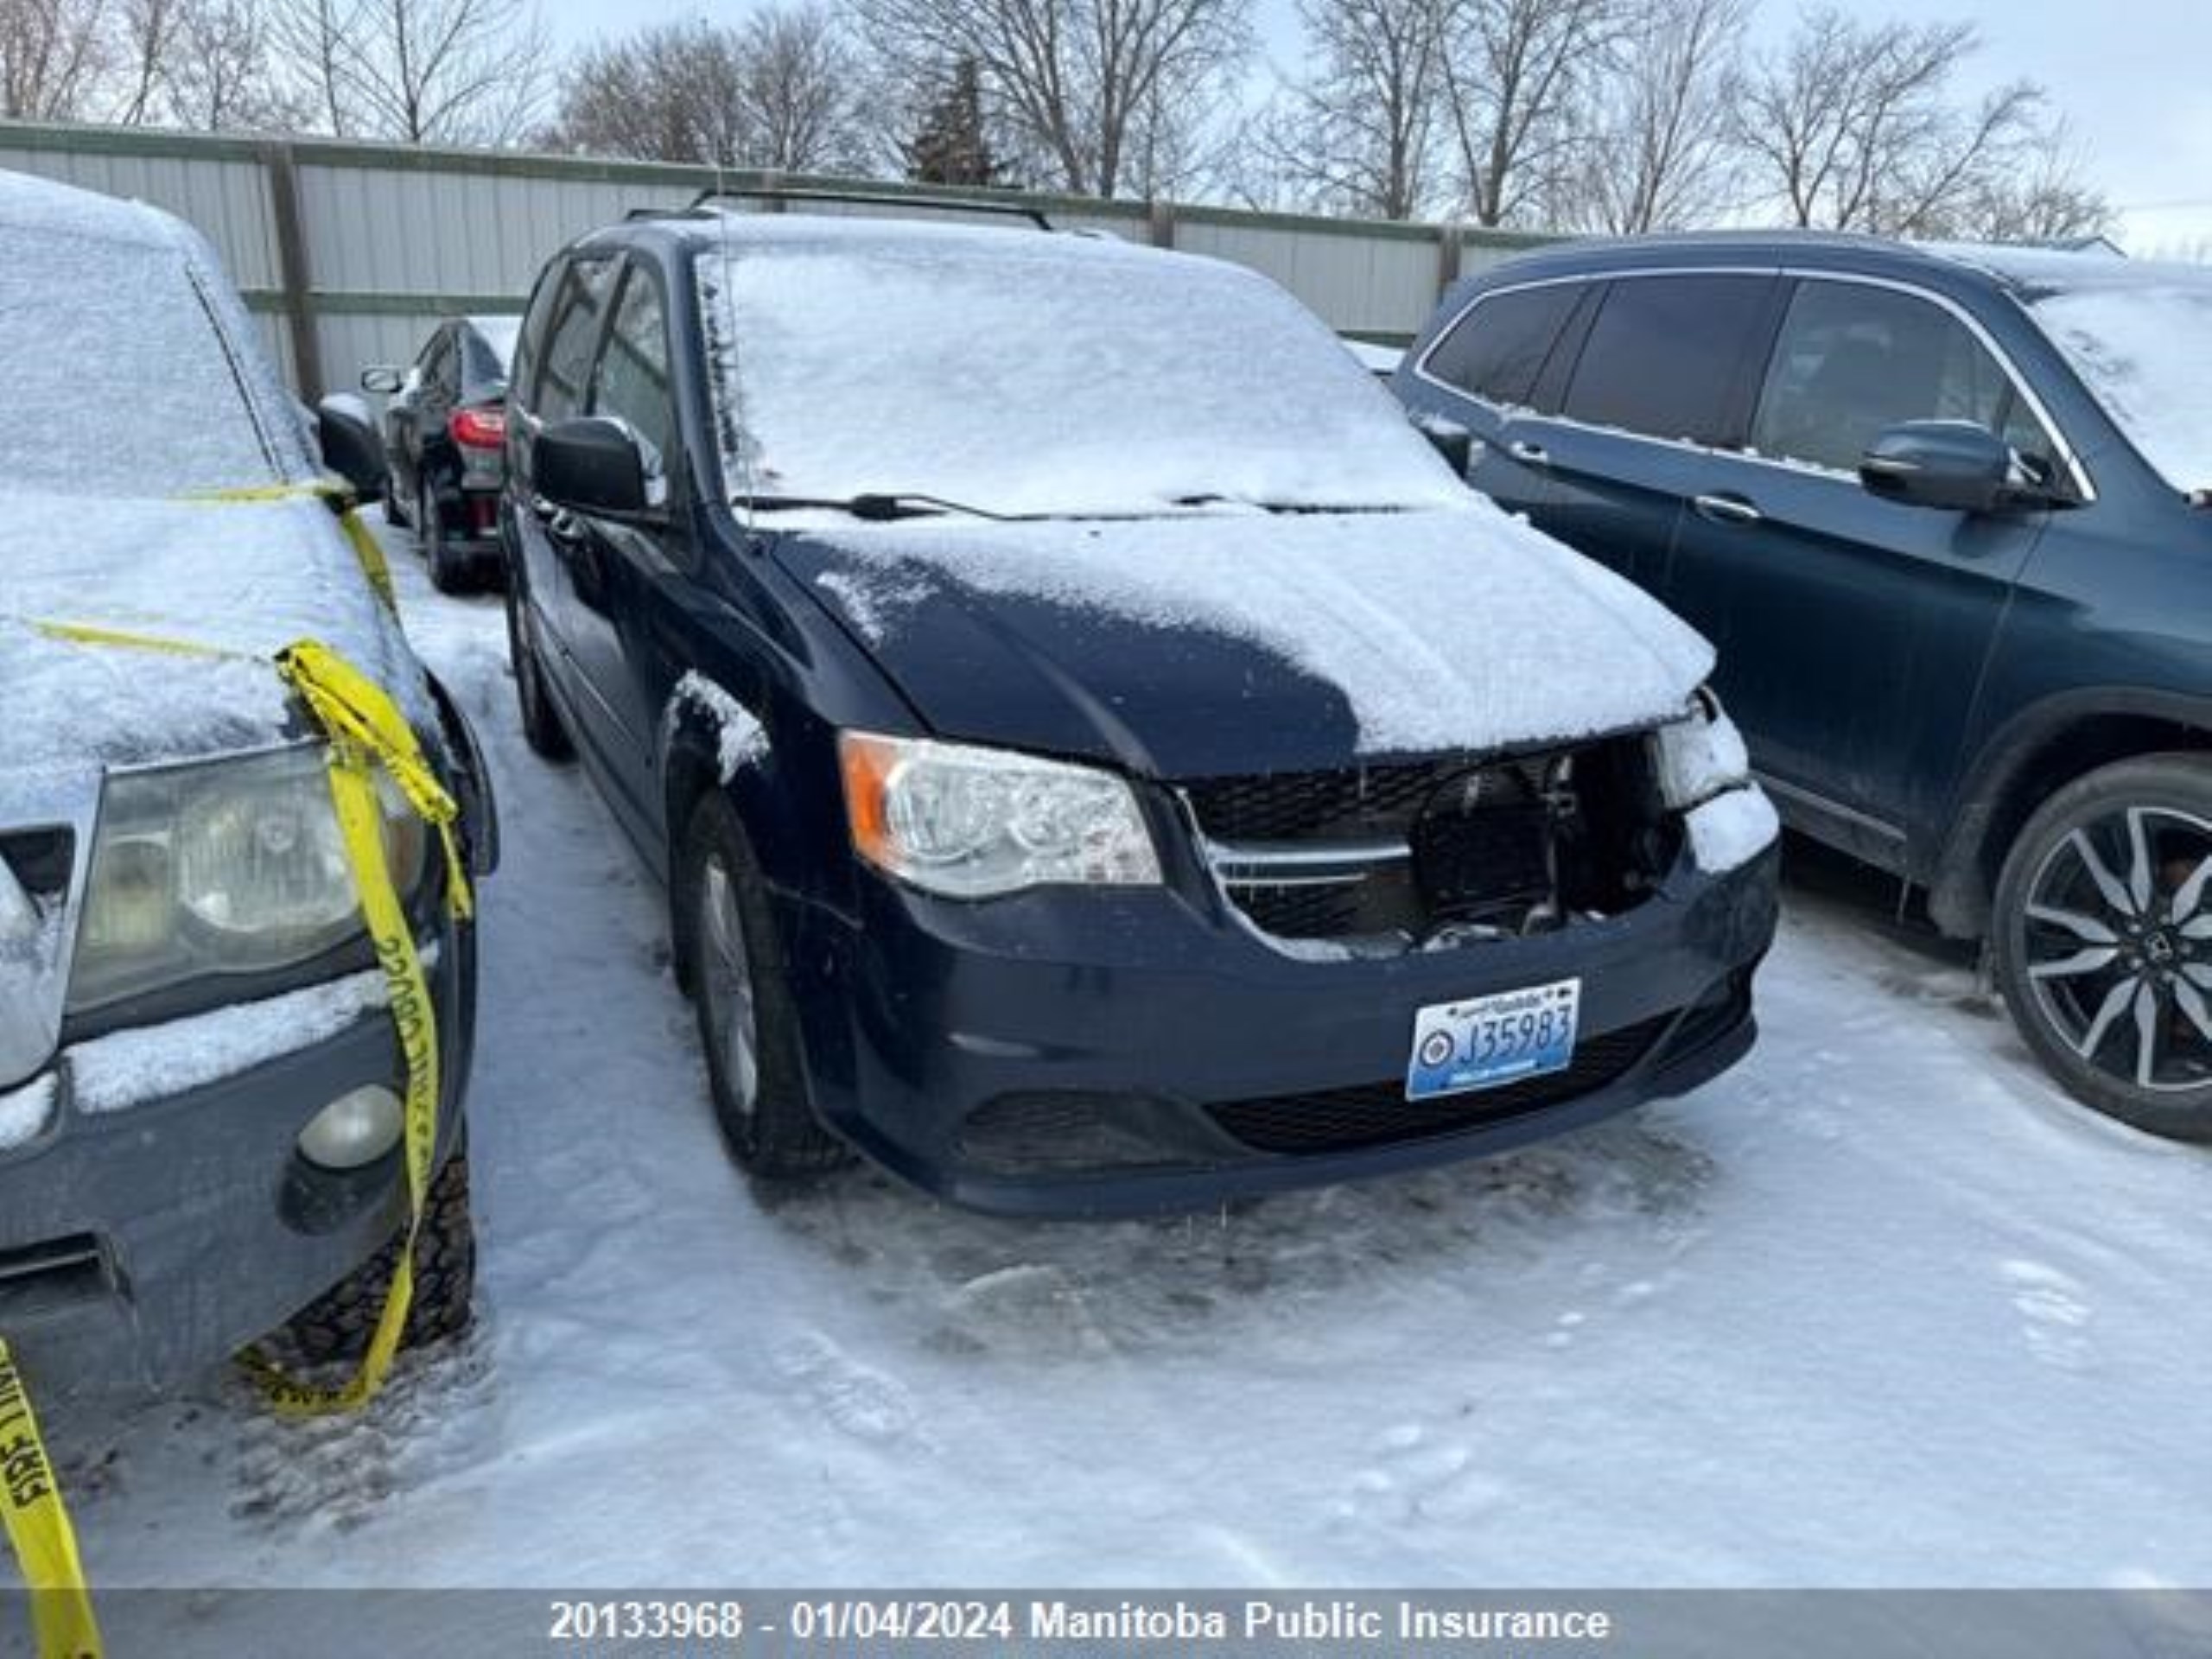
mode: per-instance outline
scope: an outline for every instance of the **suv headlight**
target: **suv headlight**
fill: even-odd
[[[1725,791],[1742,786],[1751,780],[1747,750],[1740,733],[1710,690],[1700,690],[1688,718],[1660,728],[1654,735],[1654,754],[1662,796],[1669,809],[1686,811]]]
[[[312,959],[346,942],[362,929],[358,897],[331,799],[323,746],[313,745],[173,767],[111,775],[105,787],[69,995],[71,1010],[98,1007],[119,997],[204,976],[270,972]],[[424,830],[401,797],[387,785],[385,844],[394,881],[403,893],[414,893],[427,864]]]
[[[1161,880],[1159,860],[1135,797],[1125,781],[1106,772],[1007,751],[849,732],[840,736],[841,763],[851,835],[860,855],[887,873],[925,890],[961,899],[995,896],[1047,884],[1149,885]]]

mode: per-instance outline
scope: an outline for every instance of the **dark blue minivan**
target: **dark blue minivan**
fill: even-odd
[[[828,1167],[854,1149],[956,1203],[1006,1211],[1088,1215],[1173,1206],[1484,1153],[1696,1085],[1739,1058],[1752,1040],[1751,976],[1775,926],[1775,817],[1706,681],[1709,646],[1632,586],[1513,522],[1465,488],[1320,323],[1262,278],[1226,265],[1039,229],[747,212],[714,203],[588,235],[554,259],[533,296],[515,365],[505,508],[514,665],[526,733],[543,753],[578,751],[614,816],[670,886],[677,970],[696,1002],[715,1108],[734,1154],[759,1176]]]
[[[1792,824],[1924,888],[1933,919],[1953,936],[1983,939],[2010,1009],[2034,1052],[2082,1101],[2151,1131],[2212,1139],[2212,271],[2084,253],[1910,245],[1819,235],[1734,235],[1569,245],[1501,264],[1452,291],[1393,383],[1416,416],[1471,430],[1471,480],[1499,504],[1634,581],[1700,629],[1719,651],[1716,687],[1746,733],[1757,772]]]

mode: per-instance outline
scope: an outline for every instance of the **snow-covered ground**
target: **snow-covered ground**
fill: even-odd
[[[1272,1201],[1226,1217],[1097,1226],[1013,1224],[944,1211],[861,1172],[816,1195],[766,1206],[721,1154],[686,1007],[669,978],[660,900],[582,776],[531,759],[517,730],[497,599],[440,600],[394,537],[410,632],[476,721],[498,776],[507,861],[486,891],[484,1027],[471,1112],[484,1262],[480,1328],[461,1345],[408,1363],[365,1417],[301,1427],[270,1421],[234,1382],[124,1418],[54,1423],[96,1586],[950,1584],[2121,1585],[2212,1583],[2211,1156],[2113,1128],[2056,1094],[1956,960],[1886,928],[1878,889],[1798,880],[1760,997],[1764,1037],[1751,1061],[1700,1095],[1495,1162]]]

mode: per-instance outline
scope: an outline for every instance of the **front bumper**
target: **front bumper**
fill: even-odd
[[[315,1169],[296,1153],[298,1133],[323,1105],[352,1089],[378,1083],[400,1092],[406,1073],[389,1013],[379,1006],[335,1033],[217,1081],[96,1116],[79,1109],[73,1097],[68,1050],[48,1076],[57,1093],[51,1120],[35,1140],[0,1156],[0,1328],[42,1397],[159,1395],[268,1332],[359,1267],[393,1236],[405,1219],[404,1179],[397,1151],[367,1168],[341,1175]],[[437,1014],[441,1058],[440,1162],[457,1139],[473,1052],[476,955],[473,929],[446,923],[426,969]]]
[[[1106,1216],[1206,1206],[1227,1198],[1356,1178],[1493,1153],[1695,1087],[1742,1058],[1754,1040],[1751,978],[1775,932],[1779,850],[1771,849],[1737,871],[1710,876],[1683,860],[1662,890],[1621,917],[1526,940],[1381,958],[1319,960],[1290,957],[1177,890],[1041,892],[976,906],[939,900],[863,874],[855,918],[783,899],[783,921],[816,1108],[833,1128],[890,1170],[950,1203],[1017,1215]],[[1574,976],[1584,984],[1576,1064],[1549,1078],[1452,1097],[1440,1114],[1408,1106],[1402,1089],[1419,1007]]]

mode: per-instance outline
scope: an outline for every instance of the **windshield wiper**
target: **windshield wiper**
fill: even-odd
[[[885,522],[951,512],[1006,522],[1009,516],[970,505],[920,493],[862,493],[842,498],[743,495],[735,498],[735,504],[758,512],[803,510],[839,511],[866,522]]]

